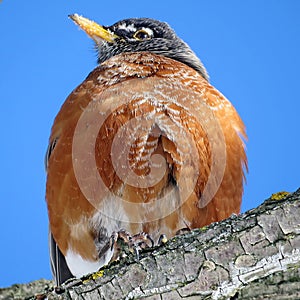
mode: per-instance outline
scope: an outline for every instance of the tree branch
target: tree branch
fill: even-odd
[[[215,223],[205,228],[194,230],[182,236],[177,236],[161,247],[141,252],[139,262],[130,256],[120,262],[112,264],[95,274],[81,280],[77,279],[69,281],[60,288],[41,292],[50,300],[55,299],[179,299],[185,298],[190,299],[293,299],[300,298],[299,284],[300,278],[300,188],[297,192],[290,194],[281,200],[268,199],[259,207],[238,216],[233,216],[226,220],[219,223]],[[22,299],[9,297],[12,287],[0,290],[0,299]],[[32,289],[31,295],[37,291]]]

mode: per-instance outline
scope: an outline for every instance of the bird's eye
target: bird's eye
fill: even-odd
[[[149,33],[149,31],[148,33],[145,29],[141,29],[141,30],[136,31],[133,36],[136,40],[140,41],[144,40],[148,40],[152,38],[151,37]]]

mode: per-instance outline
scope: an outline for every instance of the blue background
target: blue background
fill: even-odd
[[[300,186],[299,173],[299,121],[300,17],[300,1],[253,0],[169,1],[49,1],[4,1],[0,2],[0,66],[1,116],[0,120],[1,136],[0,159],[1,195],[0,225],[1,230],[0,287],[42,278],[50,278],[47,242],[47,215],[44,197],[45,185],[44,156],[53,119],[67,96],[87,75],[96,66],[96,58],[91,40],[68,19],[68,14],[76,12],[108,26],[121,18],[145,16],[167,21],[200,57],[209,72],[212,84],[232,101],[246,124],[249,138],[247,149],[250,170],[245,188],[243,211],[255,207],[273,193],[282,190],[294,191]]]

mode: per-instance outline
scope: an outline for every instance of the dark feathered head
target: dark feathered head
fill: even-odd
[[[207,73],[203,65],[200,60],[185,42],[178,37],[174,31],[167,23],[161,22],[153,19],[145,18],[133,18],[120,21],[111,26],[101,26],[95,22],[75,14],[69,17],[77,24],[95,41],[98,53],[98,63],[101,63],[113,56],[126,52],[150,52],[168,57],[181,62],[191,67],[201,74],[205,79],[209,79]]]

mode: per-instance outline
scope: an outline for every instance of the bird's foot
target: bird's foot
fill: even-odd
[[[143,249],[154,247],[154,243],[150,235],[144,232],[139,233],[134,235],[132,235],[127,231],[123,229],[117,232],[113,232],[110,243],[114,249],[114,253],[111,261],[121,259],[119,258],[128,256],[128,254],[133,253],[138,260],[139,258],[139,252]]]

